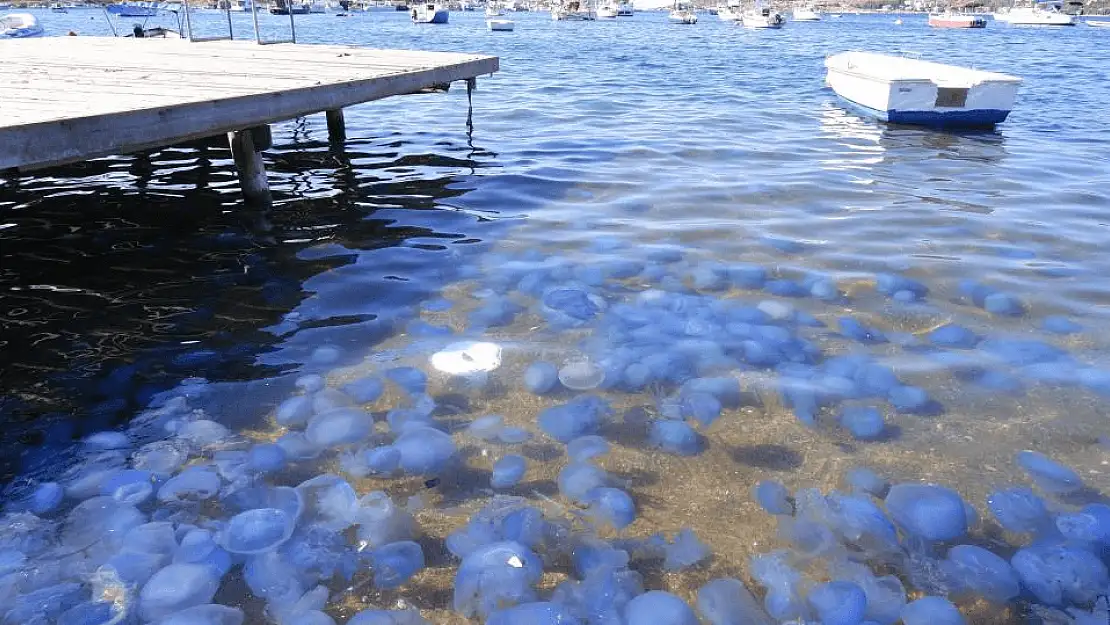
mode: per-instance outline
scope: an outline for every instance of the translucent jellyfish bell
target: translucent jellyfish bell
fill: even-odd
[[[255,554],[270,551],[284,543],[291,537],[295,527],[296,519],[287,512],[276,508],[261,508],[247,511],[237,515],[230,520],[225,530],[220,535],[220,543],[228,552],[242,554]]]
[[[573,390],[590,390],[596,388],[603,382],[605,375],[604,369],[596,363],[586,360],[571,361],[563,366],[558,373],[559,381],[566,387]]]

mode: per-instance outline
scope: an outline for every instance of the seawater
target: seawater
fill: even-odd
[[[750,495],[754,483],[777,479],[790,488],[842,489],[847,469],[867,466],[889,480],[939,482],[958,490],[985,517],[975,534],[1008,558],[1021,542],[992,525],[983,503],[993,488],[1029,482],[1015,463],[1015,451],[1032,448],[1074,468],[1089,488],[1086,500],[1059,502],[1059,509],[1099,500],[1110,483],[1106,471],[1106,354],[1106,211],[1110,204],[1110,119],[1100,113],[1109,97],[1106,34],[1084,26],[1058,30],[1008,28],[992,22],[985,31],[929,30],[923,17],[847,16],[765,32],[737,28],[705,15],[697,26],[670,25],[659,12],[588,24],[552,22],[547,14],[513,14],[515,33],[488,33],[479,13],[453,13],[448,26],[411,25],[406,13],[297,16],[297,41],[489,53],[501,57],[501,72],[479,81],[471,113],[465,91],[389,99],[347,110],[348,142],[330,147],[321,115],[277,125],[267,164],[276,204],[269,211],[242,206],[228,152],[187,145],[4,179],[0,190],[0,328],[0,469],[10,510],[37,481],[52,480],[81,457],[78,440],[104,430],[133,431],[137,445],[156,435],[131,423],[135,414],[187,386],[194,407],[246,440],[269,441],[281,435],[271,416],[301,373],[322,373],[332,386],[401,365],[430,372],[441,425],[457,442],[462,468],[426,485],[424,478],[352,479],[359,494],[383,488],[399,499],[419,492],[424,503],[417,513],[429,567],[399,592],[337,584],[327,611],[341,621],[360,607],[413,605],[436,623],[460,619],[449,609],[454,562],[442,542],[489,498],[489,470],[512,447],[480,442],[463,431],[469,420],[492,413],[536,434],[523,448],[531,466],[516,494],[567,510],[555,484],[566,454],[536,423],[537,413],[574,395],[535,396],[522,389],[523,370],[533,362],[602,361],[633,341],[608,313],[655,290],[737,305],[785,301],[824,325],[790,329],[820,350],[816,363],[843,354],[864,354],[926,392],[936,406],[926,414],[902,414],[880,399],[849,400],[882,409],[886,426],[877,441],[854,440],[837,421],[840,406],[823,408],[813,425],[800,422],[780,388],[797,370],[736,360],[708,373],[738,378],[746,399],[706,429],[699,454],[679,457],[651,448],[645,431],[681,378],[601,391],[619,416],[602,429],[614,449],[597,463],[617,477],[636,502],[637,516],[626,537],[690,528],[714,551],[711,561],[679,573],[644,567],[645,585],[690,599],[704,581],[727,574],[751,582],[749,557],[787,544]],[[823,57],[852,48],[903,54],[1019,75],[1025,79],[1012,117],[994,132],[954,133],[879,124],[845,111],[823,84]],[[479,386],[435,376],[429,354],[463,338],[499,343],[504,362]],[[581,328],[553,328],[540,303],[546,288],[570,284],[601,297],[609,308]],[[1011,351],[936,349],[928,333],[949,323],[964,326],[983,340],[1043,341],[1067,356],[1026,360]],[[714,282],[713,276],[740,263],[762,266],[774,278],[835,286],[834,298],[791,297]],[[39,15],[49,34],[109,35],[100,12]],[[875,291],[880,274],[904,275],[929,287],[921,301],[902,302]],[[973,622],[1024,622],[1027,598],[1000,611],[973,600],[959,603]],[[291,486],[316,473],[339,470],[334,454],[266,479]],[[837,332],[844,316],[885,333],[888,342],[864,345]],[[982,307],[982,287],[1014,297],[1021,315],[995,315]],[[231,583],[216,598],[259,615],[245,587]],[[199,34],[218,35],[227,24],[220,12],[192,15]],[[496,324],[480,312],[491,304],[517,303],[522,311]],[[289,18],[259,15],[266,38],[283,36]],[[1065,335],[1045,330],[1045,318],[1066,316],[1079,330]],[[407,401],[394,389],[370,408],[380,414]],[[233,16],[236,37],[252,36],[250,15]],[[633,275],[607,276],[616,261],[638,264]],[[542,582],[549,589],[566,574],[556,568]]]

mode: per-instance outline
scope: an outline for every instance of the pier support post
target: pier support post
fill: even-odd
[[[329,140],[335,143],[343,143],[346,139],[345,124],[344,113],[342,109],[326,110],[326,117]]]
[[[261,151],[269,148],[272,141],[269,126],[263,126],[254,128],[229,132],[228,137],[234,161],[238,171],[240,186],[247,202],[255,204],[270,204],[272,201]]]

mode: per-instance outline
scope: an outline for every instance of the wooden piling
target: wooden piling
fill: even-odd
[[[334,143],[342,143],[346,141],[346,137],[344,113],[343,109],[326,110],[326,117],[329,140]]]
[[[261,150],[255,144],[255,129],[247,129],[229,132],[228,136],[233,158],[237,169],[241,189],[246,201],[253,204],[270,204],[272,200],[268,183]]]

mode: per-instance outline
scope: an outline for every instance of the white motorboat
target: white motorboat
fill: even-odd
[[[1061,9],[1062,5],[1057,2],[1046,2],[1047,9],[1037,4],[1031,6],[1013,7],[1009,11],[993,13],[995,21],[1004,22],[1014,26],[1072,26],[1076,24],[1076,20],[1074,16],[1064,13]]]
[[[676,0],[673,10],[669,14],[668,19],[669,23],[691,25],[696,24],[698,19],[692,4]]]
[[[43,27],[39,24],[36,17],[29,13],[10,13],[0,17],[0,38],[24,38],[40,36],[44,33]]]
[[[744,27],[756,29],[779,29],[783,27],[786,21],[781,14],[768,7],[758,7],[752,10],[744,12],[742,16],[742,23]]]
[[[947,12],[930,14],[928,18],[928,26],[936,28],[979,29],[986,27],[987,21],[985,17],[978,15],[948,11]]]
[[[633,17],[635,12],[634,5],[630,2],[622,1],[617,4],[617,17]]]
[[[552,19],[556,21],[592,21],[597,18],[597,14],[593,9],[590,0],[569,0],[564,2],[559,6],[552,9]]]
[[[795,8],[792,12],[792,17],[793,21],[821,21],[821,16],[817,11],[812,8],[807,6],[808,7],[801,7]]]
[[[743,13],[728,6],[723,6],[718,8],[717,13],[718,18],[722,21],[729,22],[738,22],[742,21]]]
[[[1004,121],[1012,109],[1022,79],[1009,75],[896,56],[865,52],[846,52],[829,57],[825,63],[827,69],[826,84],[844,100],[860,111],[884,121],[944,128],[963,127],[991,127]]]
[[[597,10],[597,17],[600,19],[606,19],[611,18],[615,19],[618,15],[618,11],[615,4],[607,1],[600,5]]]
[[[410,16],[413,23],[436,24],[446,24],[449,20],[449,10],[438,4],[428,2],[419,4],[412,7],[410,12]]]
[[[499,5],[492,3],[487,5],[484,12],[487,19],[492,18],[500,17],[504,15],[503,9]]]
[[[512,20],[504,19],[488,19],[486,23],[489,30],[496,32],[510,32],[514,30],[515,24]]]
[[[1110,21],[1104,20],[1092,20],[1088,19],[1085,23],[1089,26],[1096,27],[1110,28]]]

